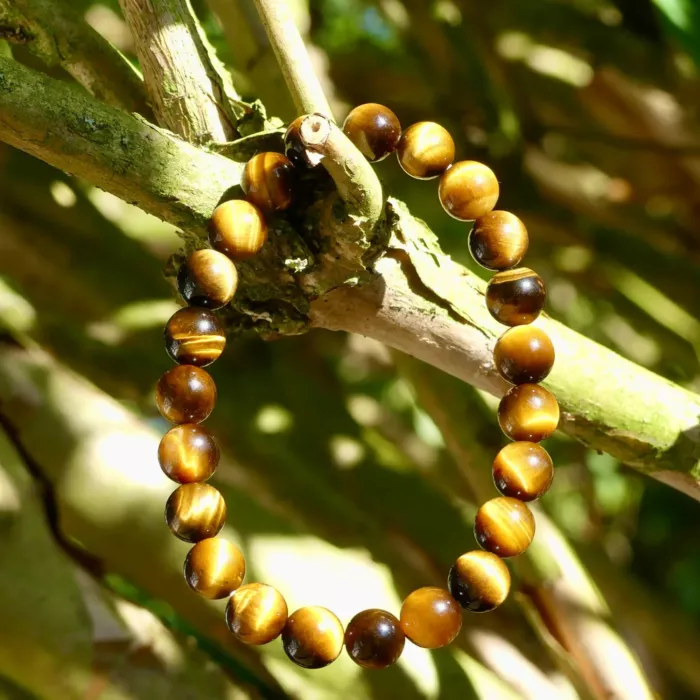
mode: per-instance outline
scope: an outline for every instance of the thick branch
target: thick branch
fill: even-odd
[[[151,110],[147,103],[142,79],[136,70],[122,54],[88,24],[67,0],[0,0],[0,34],[11,42],[24,44],[36,55],[50,66],[61,66],[92,94],[99,99],[113,106],[150,117]]]
[[[158,123],[193,143],[226,142],[235,139],[236,116],[233,105],[237,97],[223,68],[209,48],[188,0],[119,0],[133,34],[147,89]]]
[[[359,277],[356,268],[330,254],[334,251],[359,253],[369,243],[369,253],[380,255],[377,239],[348,243],[345,222],[324,210],[306,234],[331,239],[335,228],[334,248],[314,261],[305,243],[291,227],[280,225],[248,273],[243,265],[241,294],[251,285],[245,274],[255,274],[254,305],[248,314],[252,321],[280,334],[302,331],[310,321],[316,326],[368,335],[499,396],[507,386],[495,373],[491,358],[492,345],[503,330],[485,310],[482,281],[441,253],[433,234],[396,201],[390,200],[385,231],[378,232],[389,241],[389,249],[371,271]],[[208,216],[226,191],[239,183],[241,167],[228,159],[199,150],[138,119],[102,105],[90,97],[11,61],[0,57],[0,139],[76,175],[175,225],[203,234]],[[700,398],[630,362],[546,317],[540,322],[553,339],[558,353],[555,369],[546,384],[556,393],[563,410],[561,429],[596,449],[604,450],[632,466],[700,499]],[[305,310],[313,299],[310,317]],[[368,278],[369,284],[352,286]]]

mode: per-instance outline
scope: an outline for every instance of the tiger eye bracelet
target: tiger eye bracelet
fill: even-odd
[[[503,559],[524,553],[535,535],[535,518],[526,504],[542,496],[551,486],[554,470],[551,458],[538,443],[553,433],[559,421],[559,407],[553,395],[538,384],[551,372],[555,356],[553,344],[545,332],[531,325],[543,309],[547,290],[538,274],[520,265],[528,247],[528,233],[522,222],[510,212],[494,211],[500,192],[497,177],[487,165],[469,160],[455,162],[455,144],[449,133],[436,122],[417,122],[403,132],[394,112],[373,102],[350,111],[342,130],[369,162],[379,162],[395,152],[402,171],[419,180],[439,178],[438,195],[441,205],[452,218],[473,222],[467,245],[475,262],[495,273],[486,289],[486,305],[492,317],[508,328],[496,342],[493,355],[495,370],[513,386],[499,402],[498,423],[511,442],[501,449],[493,463],[493,480],[500,495],[484,503],[477,512],[473,533],[480,548],[461,554],[448,572],[446,588],[424,587],[409,594],[397,616],[382,609],[361,610],[344,629],[336,615],[322,606],[303,607],[290,614],[281,592],[264,583],[243,584],[246,566],[244,556],[235,545],[218,536],[226,521],[226,504],[219,490],[205,483],[213,474],[221,457],[214,437],[200,424],[212,413],[216,400],[216,385],[205,369],[222,354],[226,343],[225,328],[214,312],[232,302],[239,279],[233,262],[254,257],[267,240],[267,218],[290,207],[294,202],[295,175],[306,163],[300,133],[303,116],[291,123],[285,136],[285,154],[266,152],[255,155],[245,166],[241,184],[246,199],[225,201],[216,208],[209,223],[209,247],[193,252],[181,267],[177,279],[179,293],[188,305],[175,313],[165,326],[166,352],[176,364],[161,377],[156,388],[157,406],[165,419],[176,425],[161,440],[157,456],[163,472],[179,485],[166,502],[165,521],[175,537],[193,544],[184,563],[185,582],[196,592],[209,599],[228,598],[225,615],[228,628],[239,641],[252,645],[266,644],[281,636],[288,659],[305,669],[319,669],[333,662],[345,647],[350,658],[364,669],[383,669],[399,660],[407,638],[422,648],[436,649],[451,643],[461,631],[463,610],[481,614],[495,609],[507,599],[512,579]]]

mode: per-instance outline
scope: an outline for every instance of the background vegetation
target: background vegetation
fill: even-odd
[[[162,506],[172,486],[159,471],[154,450],[166,426],[155,410],[152,387],[169,362],[162,350],[162,325],[178,304],[162,272],[180,244],[174,229],[110,195],[3,144],[0,150],[0,697],[11,699],[360,698],[695,698],[700,696],[700,519],[693,499],[561,435],[547,442],[558,469],[555,484],[540,506],[536,546],[515,570],[519,593],[490,616],[469,616],[455,648],[429,653],[410,648],[395,670],[363,673],[345,657],[324,671],[305,673],[288,664],[278,643],[253,651],[233,643],[222,624],[222,605],[205,603],[188,592],[179,570],[187,545],[172,540],[162,520]],[[548,282],[550,314],[570,327],[691,391],[700,389],[700,12],[692,0],[436,0],[315,0],[295,3],[298,22],[338,119],[354,104],[376,100],[391,107],[404,122],[437,119],[455,134],[461,155],[489,162],[503,182],[501,205],[520,214],[532,235],[527,261]],[[213,482],[225,495],[229,509],[228,536],[242,544],[249,563],[249,578],[279,586],[293,608],[311,603],[329,606],[345,621],[366,606],[398,611],[402,597],[415,586],[441,583],[454,558],[472,547],[473,508],[489,494],[490,460],[503,441],[494,418],[495,399],[360,336],[316,331],[271,343],[249,333],[236,338],[212,370],[221,397],[210,423],[227,454]],[[269,113],[290,121],[295,112],[249,0],[212,0],[192,5],[244,99],[262,99]],[[431,224],[446,251],[479,274],[468,257],[465,226],[442,214],[433,187],[404,177],[392,158],[378,167],[386,190]],[[90,24],[136,63],[132,40],[116,1],[72,0]],[[59,79],[71,79],[59,66],[42,63],[25,40],[5,30],[13,58]]]

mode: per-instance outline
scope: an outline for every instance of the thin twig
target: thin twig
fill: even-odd
[[[256,7],[278,61],[299,114],[319,113],[333,120],[332,111],[314,70],[304,43],[290,13],[286,0],[255,0]]]

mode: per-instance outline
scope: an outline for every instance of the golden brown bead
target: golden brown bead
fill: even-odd
[[[400,619],[401,628],[405,635],[416,645],[424,648],[435,649],[442,647],[452,642],[458,634],[462,625],[462,617],[460,607],[447,590],[435,587],[424,587],[412,592],[405,600],[401,608]]]
[[[505,496],[515,498],[524,501],[533,501],[545,494],[550,488],[554,475],[553,463],[548,453],[539,445],[532,442],[523,441],[507,444],[497,455],[493,464],[493,476],[496,487]]]
[[[535,532],[535,520],[529,508],[523,503],[517,499],[502,497],[497,497],[486,502],[479,509],[476,516],[474,530],[478,544],[484,549],[501,557],[512,557],[523,553],[531,543]]]
[[[493,171],[487,166],[476,161],[459,161],[446,170],[441,177],[439,187],[439,198],[444,210],[454,218],[464,221],[474,220],[487,214],[494,208],[499,196],[499,183]]]
[[[512,326],[522,325],[531,323],[538,317],[544,306],[546,298],[546,289],[543,281],[536,273],[526,267],[497,273],[488,284],[486,294],[487,307],[493,318],[505,325]]]
[[[555,358],[554,347],[548,335],[539,328],[529,325],[511,327],[498,340],[494,349],[494,364],[502,377],[513,384],[538,383],[544,380],[549,374],[553,366]]]
[[[286,156],[295,167],[301,168],[309,165],[305,156],[305,148],[301,139],[300,132],[300,128],[303,121],[308,115],[302,115],[290,123],[284,136],[285,152]]]
[[[521,261],[527,250],[529,242],[528,232],[521,220],[510,212],[502,211],[491,211],[476,220],[469,237],[469,249],[475,261],[480,265],[490,270],[506,270],[517,266]]]
[[[345,637],[345,643],[346,649],[352,660],[362,667],[370,669],[383,669],[389,667],[399,659],[405,644],[405,635],[401,629],[399,620],[391,613],[378,609],[369,609],[356,614],[346,628]]]
[[[166,325],[164,333],[167,353],[175,362],[203,367],[213,363],[223,352],[226,342],[226,338],[224,328],[214,313],[208,309],[192,307],[187,307],[179,310],[171,317]]]
[[[294,167],[291,161],[283,155],[275,152],[263,152],[254,156],[247,162],[242,175],[241,184],[242,189],[250,203],[264,211],[272,212],[285,210],[291,205],[293,197],[294,175]]]
[[[221,204],[215,209],[209,223],[209,239],[213,248],[235,260],[244,260],[252,257],[260,251],[267,239],[267,226],[261,211],[252,204],[244,200],[230,200]]]
[[[197,306],[212,309],[218,309],[228,304],[234,296],[238,282],[238,277],[236,269],[232,261],[220,252],[209,249],[201,249],[192,253],[187,260],[180,268],[177,279],[179,292],[185,301],[191,306]]]
[[[158,449],[158,459],[163,472],[172,480],[182,484],[206,481],[212,476],[219,462],[220,456],[220,451],[215,439],[204,427],[194,424],[185,424],[174,427],[163,436]]]
[[[343,648],[344,634],[342,625],[336,616],[326,608],[318,606],[311,606],[298,609],[289,618],[282,633],[282,641],[284,650],[291,661],[304,668],[315,669],[324,667],[336,660]]]
[[[448,577],[448,589],[457,602],[466,610],[479,613],[488,612],[501,605],[506,599],[510,590],[511,578],[509,570],[501,558],[490,552],[475,550],[462,555],[451,568]]]
[[[173,534],[183,541],[193,543],[216,536],[224,525],[226,520],[226,506],[225,501],[220,492],[212,486],[202,483],[192,483],[182,485],[175,490],[167,500],[165,512],[166,523]]]
[[[379,162],[395,151],[401,136],[401,126],[396,114],[386,107],[375,103],[367,103],[354,108],[347,116],[343,125],[343,130],[346,135],[370,162]]]
[[[187,584],[196,592],[208,599],[220,599],[229,595],[239,587],[244,579],[246,566],[244,557],[236,546],[221,538],[217,537],[203,540],[194,545],[190,550],[185,560],[184,573]]]
[[[504,433],[512,440],[538,442],[547,438],[555,431],[558,425],[560,413],[558,404],[554,396],[541,386],[534,384],[524,384],[514,387],[506,393],[499,404],[498,413],[499,424]]]
[[[205,420],[211,413],[215,405],[217,393],[215,383],[209,374],[201,368],[189,365],[179,365],[164,373],[159,380],[156,389],[156,401],[161,415],[167,420],[174,424],[193,423],[199,423]]]
[[[438,124],[433,122],[419,122],[412,125],[403,133],[397,148],[397,156],[402,169],[409,175],[415,178],[427,180],[439,176],[452,164],[455,154],[455,144],[448,131]]]
[[[238,640],[251,645],[262,645],[271,642],[280,635],[288,619],[288,609],[285,599],[276,589],[271,586],[259,583],[250,583],[242,586],[232,595],[227,604],[226,611],[226,622],[230,630]]]

